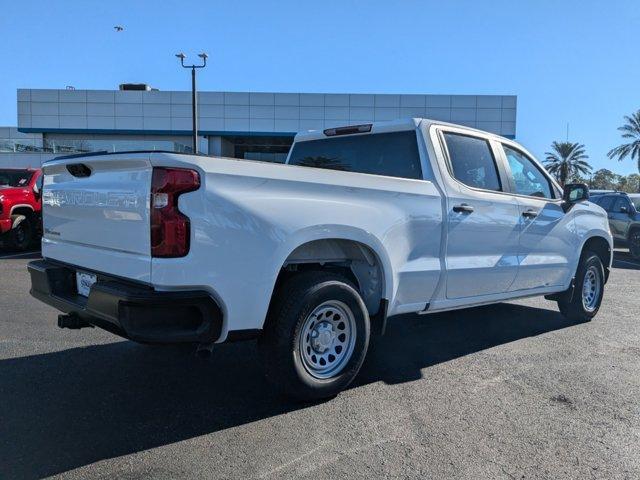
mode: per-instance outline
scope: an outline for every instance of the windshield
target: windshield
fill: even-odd
[[[24,170],[0,170],[0,187],[22,187],[28,185],[33,173],[32,171]]]
[[[639,211],[640,211],[640,196],[632,196],[634,197],[630,197],[630,199],[634,205],[636,210]]]

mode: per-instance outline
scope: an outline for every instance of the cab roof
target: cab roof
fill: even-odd
[[[416,129],[422,123],[428,127],[433,124],[461,128],[484,135],[488,135],[505,140],[511,139],[489,132],[462,125],[455,124],[447,122],[424,118],[417,117],[388,121],[384,121],[361,124],[347,124],[321,130],[311,130],[298,133],[294,138],[294,142],[300,142],[330,138],[334,136],[345,135],[363,135],[401,131],[412,130]],[[357,127],[363,127],[358,132]]]

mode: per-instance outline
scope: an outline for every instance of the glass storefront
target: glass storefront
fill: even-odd
[[[110,152],[138,150],[159,150],[183,153],[192,153],[192,148],[188,139],[185,143],[168,140],[160,140],[96,139],[77,140],[65,139],[4,139],[0,138],[0,152],[25,153],[83,153],[103,151]]]

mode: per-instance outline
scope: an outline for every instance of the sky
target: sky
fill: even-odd
[[[180,69],[174,54],[182,50],[193,59],[202,50],[210,55],[208,67],[198,75],[200,90],[345,93],[512,94],[518,95],[517,140],[541,160],[552,142],[567,139],[585,144],[593,169],[608,168],[622,175],[637,172],[637,162],[609,160],[605,154],[622,141],[616,128],[623,123],[623,116],[640,109],[640,0],[559,0],[415,1],[411,0],[233,1],[198,1],[74,0],[60,1],[0,0],[0,44],[5,52],[0,72],[0,126],[16,125],[16,88],[43,88],[114,89],[123,82],[148,83],[162,90],[190,89],[189,72]],[[124,25],[123,32],[115,32],[113,25]]]

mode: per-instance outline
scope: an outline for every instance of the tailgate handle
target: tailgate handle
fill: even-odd
[[[67,169],[69,173],[75,177],[84,178],[90,176],[92,172],[90,168],[86,165],[81,163],[71,164],[66,165],[66,169]]]

